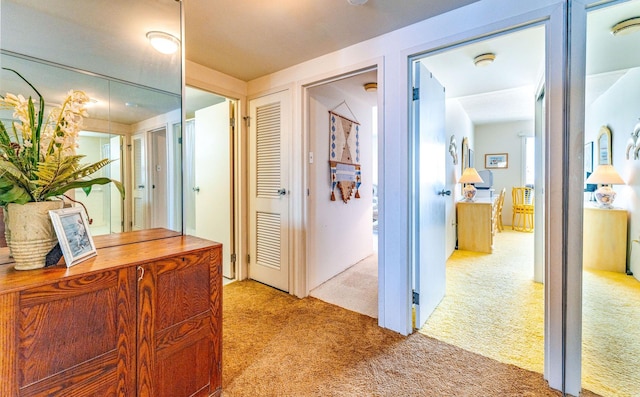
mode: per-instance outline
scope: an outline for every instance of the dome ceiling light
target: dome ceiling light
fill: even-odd
[[[363,5],[369,0],[347,0],[347,2],[351,5],[356,5],[361,6],[359,5]]]
[[[159,31],[149,31],[146,36],[151,44],[155,49],[161,53],[166,54],[170,54],[175,53],[178,49],[180,45],[180,41],[174,36],[168,33]]]
[[[377,91],[377,83],[375,82],[370,82],[363,85],[365,91],[368,92],[373,92]]]
[[[615,36],[621,36],[631,34],[635,32],[640,31],[640,17],[634,17],[619,22],[611,28],[611,33]]]
[[[486,53],[476,56],[474,59],[474,63],[476,67],[484,67],[489,65],[495,61],[496,55],[492,53]]]

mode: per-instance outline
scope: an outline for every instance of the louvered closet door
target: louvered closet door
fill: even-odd
[[[291,129],[290,127],[289,94],[287,90],[250,101],[250,162],[249,193],[251,198],[250,207],[250,232],[249,245],[250,251],[249,274],[250,278],[285,291],[289,290],[288,231],[289,191],[289,171],[287,143]]]

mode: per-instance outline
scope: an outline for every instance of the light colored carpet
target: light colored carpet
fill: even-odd
[[[374,318],[378,317],[378,287],[377,266],[378,260],[377,253],[366,258],[314,289],[310,291],[310,296],[355,312],[369,316]]]
[[[251,396],[270,397],[341,396],[411,397],[424,396],[542,397],[549,396],[559,397],[561,393],[550,390],[540,374],[502,363],[442,342],[419,333],[406,337],[378,327],[375,319],[311,298],[300,299],[252,281],[241,281],[224,286],[223,294],[223,397]],[[589,392],[584,392],[582,397],[595,396]]]
[[[533,271],[533,234],[506,230],[497,236],[493,255],[456,250],[447,262],[447,277],[446,296],[420,332],[424,334],[473,352],[536,372],[543,373],[543,285],[532,281]],[[584,271],[583,323],[583,387],[605,396],[640,396],[640,284],[634,278],[618,273]]]

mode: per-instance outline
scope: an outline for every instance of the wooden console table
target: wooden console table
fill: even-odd
[[[458,249],[463,250],[492,253],[493,249],[493,217],[497,202],[496,198],[480,198],[473,202],[461,201],[457,202],[457,229]]]
[[[583,266],[587,268],[625,273],[626,269],[627,247],[627,211],[623,209],[606,209],[589,206],[590,205],[585,203],[583,223]]]
[[[70,268],[60,265],[38,270],[16,271],[11,264],[0,265],[0,376],[0,396],[198,396],[221,395],[221,244],[160,229],[152,231],[133,232],[95,238],[99,255]],[[8,258],[7,248],[1,248],[0,258]]]

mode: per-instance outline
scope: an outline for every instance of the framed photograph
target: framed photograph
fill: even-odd
[[[496,154],[485,154],[485,169],[504,169],[508,168],[508,153],[498,153]]]
[[[83,208],[79,207],[73,207],[57,210],[53,210],[49,212],[67,267],[72,266],[98,254],[96,248],[89,230],[89,224]]]
[[[584,162],[584,167],[585,173],[592,173],[593,171],[593,149],[594,143],[590,142],[586,144],[585,143]]]

